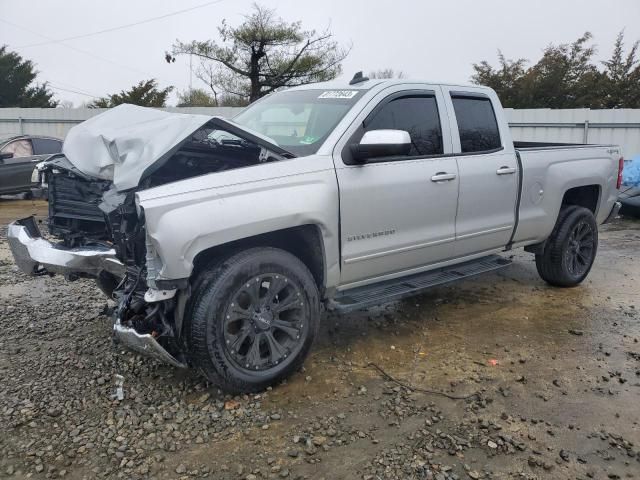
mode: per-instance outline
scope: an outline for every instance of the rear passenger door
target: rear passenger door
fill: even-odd
[[[456,238],[454,250],[456,258],[503,247],[509,242],[515,223],[516,207],[518,188],[518,164],[506,121],[502,118],[502,109],[495,93],[488,94],[486,89],[469,89],[461,92],[454,87],[443,87],[450,117],[454,151],[456,155],[460,178],[459,197],[456,219]]]
[[[368,283],[424,268],[428,265],[450,258],[453,254],[458,187],[456,158],[445,155],[451,153],[450,131],[440,88],[423,88],[392,87],[378,94],[359,115],[337,145],[334,154],[340,194],[341,248],[341,283],[347,286]],[[367,130],[396,129],[409,132],[413,146],[408,155],[376,158],[361,165],[350,161],[349,146],[358,143]]]
[[[59,153],[62,151],[62,141],[57,139],[49,138],[33,138],[32,140],[34,155],[49,155]]]
[[[30,139],[17,139],[5,145],[2,149],[2,153],[11,153],[14,155],[10,158],[0,159],[0,193],[11,193],[24,191],[28,191],[31,186],[31,178],[34,167],[33,158],[33,148]]]

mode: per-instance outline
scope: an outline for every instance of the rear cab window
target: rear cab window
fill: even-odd
[[[452,92],[451,97],[455,113],[460,138],[461,150],[462,153],[479,153],[492,152],[501,149],[502,145],[497,121],[491,100],[487,97],[470,94],[458,94]]]
[[[32,138],[34,153],[36,155],[53,154],[60,153],[62,148],[62,142],[59,140],[47,138]]]

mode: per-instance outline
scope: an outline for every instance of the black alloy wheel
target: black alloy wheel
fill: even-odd
[[[246,283],[231,297],[223,319],[224,327],[223,332],[227,354],[238,367],[251,371],[260,371],[275,367],[299,351],[303,343],[304,331],[309,329],[308,320],[309,314],[298,285],[283,274],[267,273],[251,279]]]
[[[582,220],[572,229],[568,240],[567,251],[565,256],[566,268],[574,277],[580,277],[586,273],[591,266],[594,257],[593,253],[596,246],[594,243],[594,232],[589,222]]]

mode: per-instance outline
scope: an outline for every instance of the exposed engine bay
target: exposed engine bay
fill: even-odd
[[[63,155],[55,156],[39,167],[41,180],[48,185],[49,215],[49,233],[58,239],[63,247],[71,249],[90,247],[114,249],[116,258],[123,264],[124,276],[120,277],[104,270],[99,273],[96,280],[101,290],[116,302],[115,321],[124,328],[133,329],[137,335],[150,335],[178,361],[173,364],[183,362],[176,323],[176,309],[182,314],[188,285],[180,285],[183,291],[177,292],[176,286],[163,290],[155,283],[154,256],[149,255],[145,229],[144,210],[136,206],[136,192],[189,178],[293,157],[293,155],[266,141],[220,119],[215,119],[201,127],[145,171],[138,186],[124,191],[118,191],[115,184],[108,180],[95,178],[82,172]],[[94,275],[66,274],[69,280]]]

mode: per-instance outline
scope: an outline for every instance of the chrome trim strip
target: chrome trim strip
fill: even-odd
[[[435,241],[417,244],[409,245],[404,247],[400,247],[395,249],[364,255],[358,257],[354,257],[344,260],[344,264],[349,264],[371,259],[377,258],[389,255],[398,253],[402,253],[423,248],[430,246],[433,246],[453,241],[455,240],[454,236],[449,238],[447,238]]]
[[[622,205],[620,201],[615,201],[614,204],[610,213],[604,221],[603,224],[609,223],[612,220],[617,216]]]
[[[457,236],[456,239],[457,240],[465,239],[479,236],[487,234],[495,233],[506,230],[511,230],[513,227],[513,225],[507,225],[509,226],[500,227],[496,228],[468,234]]]

